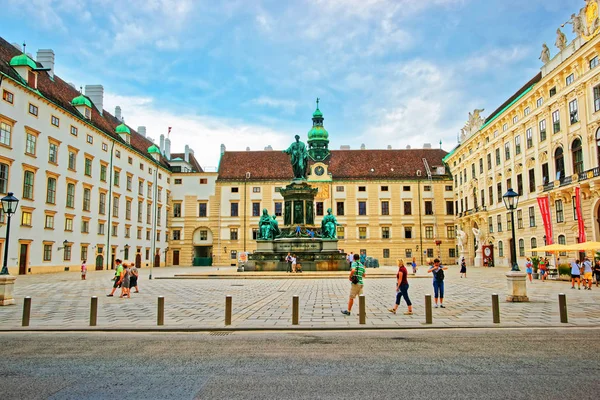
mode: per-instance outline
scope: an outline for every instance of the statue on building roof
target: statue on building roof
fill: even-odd
[[[289,146],[288,149],[284,150],[283,152],[291,156],[291,162],[293,170],[294,175],[294,179],[298,179],[305,180],[307,175],[308,159],[308,153],[305,144],[299,140],[300,136],[296,135],[295,137],[296,141]]]
[[[461,141],[465,139],[478,131],[484,123],[484,119],[480,115],[485,109],[476,109],[472,112],[473,113],[469,112],[469,118],[465,125],[461,130]]]
[[[561,27],[565,27],[566,24],[571,24],[573,27],[573,33],[578,37],[582,36],[585,32],[585,28],[583,23],[582,21],[581,14],[575,14],[573,13],[568,21],[561,25]]]
[[[332,213],[332,209],[328,207],[327,211],[327,215],[323,217],[321,227],[321,233],[323,239],[337,239],[337,225],[338,225],[336,217]]]
[[[550,51],[545,42],[542,46],[542,50],[541,54],[539,58],[543,63],[543,64],[547,64],[550,60]]]
[[[558,28],[556,32],[557,34],[555,45],[559,50],[560,51],[564,51],[567,46],[567,39],[565,34]]]

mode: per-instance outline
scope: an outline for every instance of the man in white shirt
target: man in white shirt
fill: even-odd
[[[350,254],[348,254],[347,259],[348,262],[350,267],[352,267],[352,264],[354,260],[354,256],[353,252],[350,252]]]
[[[296,271],[297,258],[295,254],[291,256],[291,258],[292,272],[295,273]]]

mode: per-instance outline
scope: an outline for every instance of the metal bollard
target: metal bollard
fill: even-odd
[[[231,325],[232,315],[232,296],[226,296],[225,307],[225,325]]]
[[[426,294],[428,295],[425,295],[425,323],[428,324],[432,324],[432,299],[430,294]]]
[[[366,324],[366,303],[365,296],[363,295],[359,295],[359,324]]]
[[[560,322],[563,323],[568,323],[568,316],[567,309],[566,296],[563,292],[558,294],[559,304]]]
[[[92,296],[94,297],[91,297],[90,318],[90,323],[89,321],[90,326],[96,326],[97,324],[97,317],[98,299],[96,296]]]
[[[31,297],[28,296],[24,298],[23,311],[22,322],[22,326],[26,327],[29,326],[31,309]]]
[[[157,325],[161,326],[164,325],[164,297],[159,295],[158,300],[158,308],[157,321]]]
[[[298,325],[299,323],[299,297],[297,296],[293,296],[292,307],[292,324],[294,325]]]
[[[498,294],[493,293],[495,294],[492,294],[492,303],[493,319],[493,323],[500,323],[500,316],[499,303],[499,299]]]

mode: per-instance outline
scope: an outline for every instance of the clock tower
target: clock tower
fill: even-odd
[[[311,159],[316,162],[322,162],[328,158],[330,154],[328,147],[329,142],[328,138],[328,134],[323,125],[323,115],[319,108],[319,98],[317,98],[316,103],[317,103],[317,107],[312,117],[313,125],[312,129],[308,133],[308,154]]]

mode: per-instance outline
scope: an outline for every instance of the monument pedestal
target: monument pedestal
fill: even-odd
[[[481,255],[479,254],[475,257],[474,262],[474,266],[477,267],[482,267],[483,265],[483,260]]]
[[[526,282],[527,275],[525,272],[515,271],[511,271],[506,274],[507,277],[508,291],[506,299],[507,302],[528,302],[529,300],[528,295],[527,297]]]
[[[15,304],[15,299],[14,301],[13,294],[14,284],[16,277],[9,275],[0,275],[0,306],[9,305]]]

